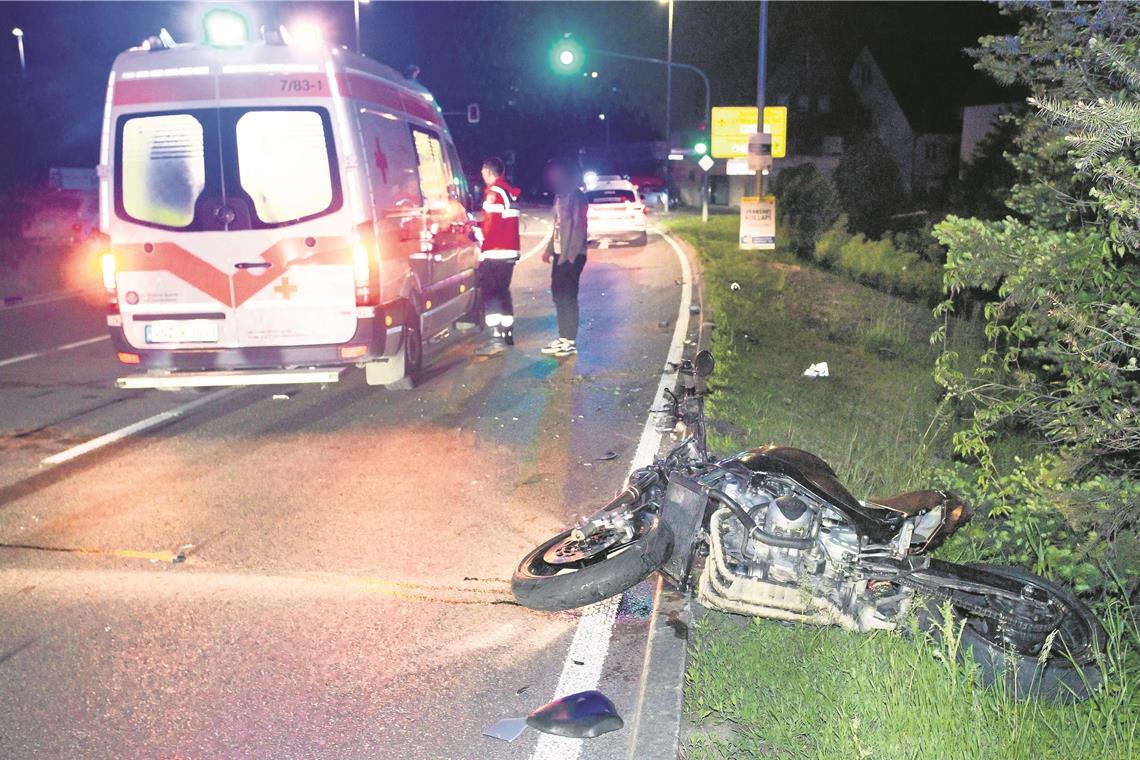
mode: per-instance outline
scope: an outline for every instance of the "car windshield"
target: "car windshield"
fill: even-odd
[[[261,109],[229,108],[128,115],[119,119],[115,178],[117,214],[143,225],[172,229],[202,230],[264,228],[287,225],[335,211],[342,204],[328,113],[322,108]]]
[[[591,191],[587,193],[588,203],[593,204],[631,203],[636,201],[636,195],[632,190],[618,189],[603,189]]]

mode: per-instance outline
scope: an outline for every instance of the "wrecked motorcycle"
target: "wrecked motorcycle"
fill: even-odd
[[[1071,593],[1044,579],[1015,567],[957,564],[932,558],[926,554],[969,518],[966,507],[954,494],[930,489],[863,501],[854,498],[823,459],[799,449],[769,445],[723,459],[711,457],[706,445],[704,401],[715,361],[707,350],[679,366],[679,391],[667,391],[669,416],[681,441],[663,458],[630,474],[627,486],[609,504],[534,549],[522,560],[511,582],[518,603],[537,610],[561,610],[588,605],[624,591],[658,570],[683,591],[693,591],[706,608],[785,621],[838,626],[857,632],[899,628],[913,611],[920,628],[941,637],[947,603],[964,652],[971,652],[986,684],[1000,678],[1017,694],[1065,701],[1087,697],[1101,682],[1097,656],[1104,646],[1105,631],[1090,610]]]

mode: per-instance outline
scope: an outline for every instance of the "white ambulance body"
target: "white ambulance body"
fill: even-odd
[[[472,240],[466,182],[442,113],[427,90],[385,66],[340,48],[291,46],[273,34],[268,41],[225,47],[165,44],[156,38],[117,57],[109,80],[100,169],[100,226],[110,245],[101,260],[109,307],[108,323],[120,362],[146,371],[119,380],[120,387],[167,387],[335,381],[348,366],[364,366],[371,384],[410,386],[421,366],[424,339],[479,316],[475,279],[478,251]]]

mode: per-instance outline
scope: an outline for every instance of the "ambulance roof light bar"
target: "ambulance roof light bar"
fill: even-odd
[[[202,21],[205,43],[214,47],[239,47],[249,42],[249,26],[246,18],[237,12],[226,8],[217,8],[207,11],[203,16]]]
[[[170,33],[166,28],[161,28],[158,35],[152,35],[143,41],[141,48],[147,51],[152,51],[172,49],[178,45]]]

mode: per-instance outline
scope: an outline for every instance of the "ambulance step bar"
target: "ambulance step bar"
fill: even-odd
[[[123,389],[153,389],[166,390],[186,388],[271,385],[322,384],[337,383],[347,367],[288,370],[246,370],[224,371],[178,372],[159,374],[145,374],[121,377],[116,380],[116,387]]]

